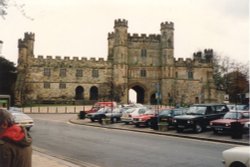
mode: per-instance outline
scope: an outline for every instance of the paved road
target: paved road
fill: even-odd
[[[93,127],[87,127],[79,125],[74,125],[67,123],[65,123],[69,117],[74,117],[77,115],[52,115],[54,114],[39,115],[31,115],[35,120],[36,125],[31,131],[34,141],[34,145],[45,150],[79,161],[86,162],[104,167],[115,167],[119,166],[126,167],[150,167],[154,166],[161,167],[184,167],[223,167],[221,160],[222,160],[221,153],[223,150],[236,146],[225,144],[208,142],[171,137],[146,134],[97,128]]]

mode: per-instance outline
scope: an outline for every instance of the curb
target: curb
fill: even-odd
[[[112,127],[108,125],[100,125],[98,124],[96,125],[74,121],[76,119],[70,119],[69,122],[73,124],[83,125],[87,126],[98,127],[108,129],[113,129],[127,131],[139,132],[149,134],[155,134],[165,136],[177,137],[182,138],[192,139],[206,141],[221,143],[225,143],[232,144],[240,145],[249,146],[250,144],[249,142],[242,142],[238,141],[224,140],[209,138],[193,136],[190,136],[178,134],[165,133],[156,131],[146,131],[137,129],[121,128],[116,127]]]
[[[52,157],[52,158],[56,160],[54,161],[59,161],[67,166],[74,167],[101,167],[99,166],[85,162],[81,161],[75,159],[60,155],[56,154],[40,148],[33,146],[32,147],[33,151],[43,154],[46,156]]]

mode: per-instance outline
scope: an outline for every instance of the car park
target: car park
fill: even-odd
[[[231,127],[232,123],[237,122],[241,123],[243,128],[244,123],[249,122],[250,120],[249,121],[250,112],[248,111],[231,111],[227,113],[226,113],[223,118],[211,121],[210,124],[210,126],[214,133],[231,133]]]
[[[228,107],[224,104],[194,104],[196,105],[192,105],[184,115],[176,116],[174,117],[174,121],[177,132],[181,132],[185,130],[186,129],[192,129],[195,133],[199,133],[203,131],[207,128],[209,127],[209,125],[210,121],[221,118],[222,117],[229,111]]]
[[[32,118],[26,114],[25,114],[21,112],[13,112],[11,113],[12,115],[14,120],[13,120],[16,125],[17,123],[17,125],[25,127],[28,131],[34,126],[34,122]]]
[[[125,123],[126,124],[132,123],[133,122],[133,118],[134,116],[138,116],[145,113],[148,109],[149,110],[148,108],[144,107],[140,107],[138,108],[133,108],[129,109],[124,112],[123,113],[121,119],[121,121]]]
[[[236,147],[226,150],[222,152],[223,160],[224,161],[222,161],[225,166],[226,167],[250,167],[250,147],[248,146],[239,146],[241,147]]]
[[[152,116],[153,118],[156,114],[156,111],[154,110],[148,110],[143,114],[141,114],[137,116],[134,116],[132,119],[133,124],[138,127],[141,126],[149,126],[150,120]]]

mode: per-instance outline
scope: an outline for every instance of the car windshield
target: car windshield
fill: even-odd
[[[171,116],[172,110],[164,110],[158,115],[167,115]]]
[[[18,121],[30,120],[31,119],[28,115],[22,114],[14,114],[13,116],[15,121],[20,122]]]
[[[240,113],[236,112],[229,112],[225,114],[223,118],[226,119],[240,119],[242,115]]]
[[[155,111],[153,110],[148,110],[144,113],[147,115],[155,114]]]
[[[191,106],[187,112],[185,113],[188,115],[204,115],[206,111],[206,108],[208,107],[204,106]]]
[[[98,110],[97,113],[104,113],[110,109],[107,108],[102,108]]]

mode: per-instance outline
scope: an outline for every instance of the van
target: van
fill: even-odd
[[[101,108],[108,107],[113,108],[117,107],[117,103],[115,102],[96,102],[92,107],[90,110],[86,111],[86,113],[92,113],[96,112]]]

